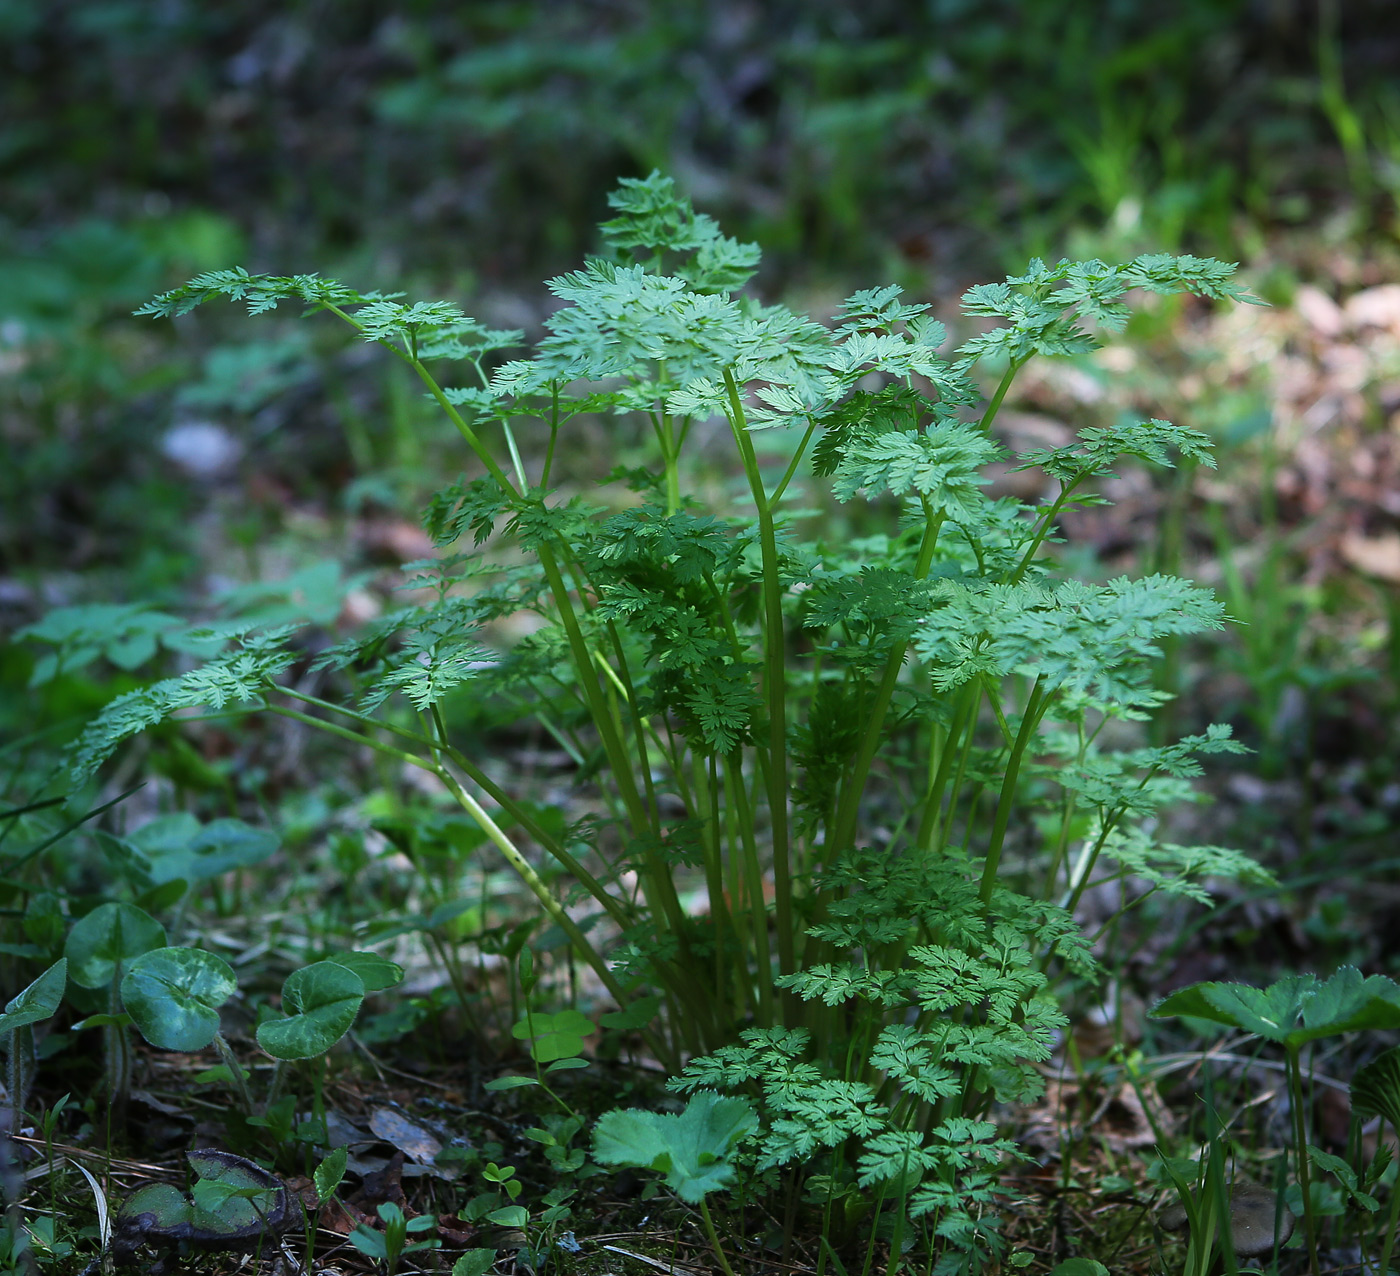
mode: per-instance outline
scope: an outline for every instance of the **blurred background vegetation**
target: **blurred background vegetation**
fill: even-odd
[[[1006,420],[1013,443],[1140,408],[1214,434],[1222,470],[1118,480],[1116,513],[1065,527],[1078,571],[1184,570],[1216,586],[1242,625],[1218,645],[1171,653],[1179,727],[1206,715],[1232,718],[1261,755],[1221,788],[1235,830],[1291,855],[1300,883],[1342,845],[1383,864],[1400,800],[1394,722],[1400,657],[1400,287],[1400,29],[1386,0],[1184,0],[1165,8],[1131,0],[716,0],[706,5],[639,0],[402,0],[235,0],[0,0],[0,633],[31,624],[57,604],[150,600],[174,610],[274,608],[280,595],[247,587],[269,577],[329,622],[371,608],[391,566],[424,551],[409,512],[460,464],[414,387],[329,328],[210,311],[172,326],[129,317],[151,293],[210,267],[325,273],[361,286],[452,298],[490,324],[536,332],[550,301],[540,282],[589,252],[615,179],[662,169],[731,233],[764,245],[760,291],[820,310],[852,288],[896,281],[946,314],[965,285],[1022,268],[1027,257],[1185,251],[1236,258],[1272,310],[1227,317],[1166,305],[1129,331],[1127,345],[1030,380]],[[0,646],[0,732],[10,777],[20,777],[89,710],[132,682],[117,649],[33,690],[34,645]],[[166,768],[221,794],[233,763],[197,758],[171,734]],[[588,449],[625,462],[625,445],[595,428]]]

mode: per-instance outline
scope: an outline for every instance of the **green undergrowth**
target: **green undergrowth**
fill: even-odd
[[[393,1000],[399,967],[358,947],[422,936],[469,1025],[488,1022],[464,951],[491,952],[507,974],[510,1031],[531,1062],[487,1088],[529,1090],[543,1116],[530,1135],[560,1178],[553,1196],[522,1205],[510,1165],[478,1156],[464,1219],[557,1233],[574,1183],[608,1165],[651,1169],[700,1214],[716,1262],[744,1261],[744,1211],[762,1209],[818,1236],[818,1271],[869,1272],[882,1255],[943,1276],[1009,1260],[997,1197],[1002,1174],[1022,1156],[1005,1117],[1038,1098],[1073,1005],[1094,992],[1127,912],[1154,895],[1208,903],[1213,881],[1268,885],[1269,873],[1239,850],[1173,843],[1162,830],[1210,756],[1241,752],[1226,726],[1153,743],[1146,728],[1166,697],[1152,682],[1163,644],[1225,623],[1211,593],[1165,573],[1093,583],[1058,569],[1051,551],[1064,512],[1102,502],[1095,484],[1123,462],[1211,464],[1206,436],[1156,418],[1083,429],[1072,443],[1011,458],[1046,479],[1040,503],[988,495],[986,471],[1007,458],[990,427],[1025,364],[1094,350],[1152,293],[1251,302],[1226,263],[1167,255],[1045,264],[962,297],[974,333],[952,349],[944,326],[893,286],[856,292],[822,323],[744,292],[760,260],[656,176],[620,184],[598,256],[549,284],[561,305],[523,358],[521,333],[488,330],[449,302],[411,302],[315,277],[208,272],[142,308],[163,319],[226,296],[261,314],[287,302],[332,316],[400,361],[460,437],[468,474],[441,486],[422,518],[439,552],[406,568],[411,601],[331,640],[323,626],[299,624],[294,593],[279,616],[184,619],[143,607],[63,609],[31,628],[38,684],[103,657],[157,679],[112,700],[70,747],[61,795],[80,820],[114,757],[130,760],[133,738],[201,730],[194,713],[235,740],[266,714],[330,735],[389,770],[420,772],[457,814],[382,821],[379,829],[424,884],[418,912],[336,937],[333,925],[260,1013],[252,1038],[279,1063],[266,1085],[246,1083],[219,1019],[238,982],[222,960],[167,940],[162,911],[181,929],[188,885],[260,863],[273,850],[242,829],[193,823],[103,846],[122,882],[106,899],[61,897],[35,871],[48,845],[9,865],[12,914],[25,938],[10,954],[39,979],[11,1022],[10,1058],[37,1068],[32,1029],[58,1013],[65,986],[106,1042],[111,1078],[129,1064],[133,1027],[160,1049],[217,1047],[243,1122],[310,1157],[324,1153],[320,1059],[353,1028],[370,993]],[[484,711],[526,720],[570,762],[578,805],[547,802],[492,764],[473,727]],[[604,1051],[659,1060],[677,1096],[668,1110],[577,1111],[568,1076]],[[645,464],[617,468],[596,496],[560,486],[556,473],[583,421],[640,424],[651,440]],[[487,862],[510,870],[517,921],[493,932],[459,883]],[[391,1267],[417,1234],[382,1212],[361,1250]],[[1111,883],[1119,910],[1088,934],[1075,916],[1087,892]],[[861,537],[832,538],[812,505],[863,506]],[[717,463],[737,481],[737,498],[705,501]],[[367,860],[348,844],[334,852],[350,890]],[[285,1087],[315,1090],[309,1117]]]

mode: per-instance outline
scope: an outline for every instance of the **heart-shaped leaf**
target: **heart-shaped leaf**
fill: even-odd
[[[167,947],[147,952],[136,959],[121,983],[121,994],[126,1009],[146,1040],[160,1049],[187,1051],[201,1050],[212,1042],[220,1027],[218,1008],[237,990],[236,978],[230,965],[212,952],[186,947]]]
[[[598,1031],[592,1021],[578,1011],[570,1009],[554,1014],[532,1013],[512,1027],[512,1035],[518,1040],[529,1041],[531,1053],[536,1062],[547,1063],[579,1055],[583,1049],[585,1037]]]
[[[353,1025],[363,1000],[365,987],[358,974],[342,965],[329,961],[321,961],[294,972],[285,980],[282,991],[283,1009],[291,1012],[290,1017],[264,1023],[257,1030],[257,1042],[265,1052],[275,1058],[285,1060],[312,1058],[328,1051]]]
[[[64,951],[69,963],[68,975],[75,983],[86,988],[98,988],[110,985],[122,970],[143,953],[165,946],[166,938],[164,928],[140,908],[125,903],[105,903],[76,922],[68,937]]]
[[[291,1211],[286,1187],[272,1174],[246,1159],[213,1148],[188,1151],[187,1158],[197,1177],[192,1200],[168,1183],[147,1184],[126,1198],[118,1212],[118,1226],[130,1239],[147,1238],[204,1243],[231,1242],[277,1231],[284,1226]]]
[[[364,951],[355,951],[329,956],[327,960],[352,971],[360,977],[366,994],[380,991],[396,986],[403,980],[404,972],[401,966],[376,953]]]
[[[680,1115],[661,1114],[637,1109],[609,1111],[600,1118],[594,1129],[594,1159],[602,1164],[648,1168],[665,1173],[667,1185],[686,1203],[695,1204],[710,1192],[727,1186],[734,1181],[734,1171],[727,1159],[739,1142],[757,1128],[757,1114],[748,1099],[722,1096],[703,1091],[694,1095]]]
[[[0,1034],[29,1026],[52,1017],[61,1003],[67,980],[67,958],[58,961],[7,1003],[3,1014],[0,1014]]]

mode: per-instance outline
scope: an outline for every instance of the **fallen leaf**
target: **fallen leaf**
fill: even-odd
[[[1400,284],[1388,284],[1367,289],[1353,295],[1346,303],[1344,308],[1347,319],[1356,327],[1368,326],[1388,329],[1400,336]]]
[[[1335,337],[1341,334],[1345,326],[1345,319],[1341,307],[1330,297],[1319,289],[1310,285],[1305,285],[1297,289],[1294,299],[1294,307],[1298,313],[1313,330],[1323,337]]]
[[[1392,533],[1377,537],[1366,537],[1348,533],[1341,538],[1340,547],[1341,555],[1349,564],[1366,573],[1389,581],[1400,582],[1400,534]]]

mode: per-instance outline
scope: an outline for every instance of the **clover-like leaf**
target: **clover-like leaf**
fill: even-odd
[[[67,980],[67,959],[63,957],[7,1003],[0,1017],[0,1034],[28,1027],[52,1017],[61,1003]]]
[[[709,1193],[729,1185],[734,1179],[734,1170],[728,1159],[737,1145],[757,1128],[758,1119],[752,1104],[745,1098],[719,1096],[704,1090],[694,1095],[681,1115],[667,1115],[635,1109],[608,1111],[594,1128],[594,1159],[602,1164],[649,1168],[666,1174],[666,1184],[686,1203],[697,1204]]]
[[[537,1063],[547,1063],[575,1057],[582,1053],[585,1037],[598,1031],[592,1021],[576,1010],[570,1009],[554,1014],[532,1013],[513,1026],[512,1035],[518,1040],[529,1041],[531,1054]]]
[[[99,906],[76,923],[70,932],[65,947],[65,955],[69,963],[68,974],[75,984],[88,988],[99,988],[109,985],[135,958],[148,951],[165,946],[166,936],[162,926],[141,909],[127,903],[107,903]]]
[[[228,963],[213,953],[188,947],[166,947],[145,953],[136,959],[122,981],[121,994],[125,1008],[146,1040],[160,1049],[186,1051],[201,1050],[212,1042],[220,1027],[218,1009],[237,989],[236,977]]]
[[[257,1030],[258,1045],[268,1054],[280,1060],[310,1059],[326,1052],[346,1033],[355,1021],[365,994],[365,985],[358,974],[342,965],[329,961],[321,961],[293,972],[284,983],[282,991],[283,1007],[291,1012],[287,1018],[265,1022]]]

